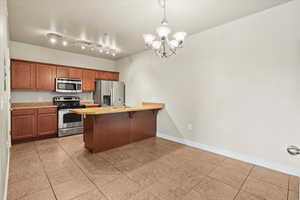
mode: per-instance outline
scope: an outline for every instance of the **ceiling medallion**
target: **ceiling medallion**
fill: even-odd
[[[173,35],[173,39],[169,39],[168,35],[172,32],[168,25],[166,10],[166,0],[159,0],[160,6],[162,7],[163,11],[163,16],[164,16],[160,26],[156,29],[156,32],[158,36],[156,40],[156,35],[150,34],[145,34],[143,35],[146,46],[147,49],[151,49],[155,51],[156,54],[162,58],[166,58],[168,57],[176,54],[176,50],[183,47],[184,40],[187,34],[186,32],[178,32],[174,34]]]
[[[109,34],[105,33],[103,38],[104,44],[100,44],[95,42],[88,41],[75,39],[70,37],[55,33],[48,33],[46,36],[49,40],[51,44],[55,45],[58,44],[64,46],[64,47],[69,45],[72,46],[77,47],[83,50],[88,50],[98,52],[101,54],[107,54],[105,55],[116,56],[119,52],[120,54],[120,49],[117,48],[110,44]]]

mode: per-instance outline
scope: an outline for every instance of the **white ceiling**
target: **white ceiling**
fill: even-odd
[[[144,50],[143,33],[150,33],[154,31],[161,21],[162,12],[158,4],[158,0],[8,0],[10,35],[11,40],[52,48],[94,56],[113,59],[112,57],[106,57],[102,54],[89,51],[84,51],[75,47],[52,46],[44,35],[49,32],[55,32],[67,35],[75,38],[88,40],[98,42],[106,32],[115,37],[116,41],[122,52],[117,58]],[[291,0],[168,0],[168,12],[169,24],[174,31],[185,31],[190,35],[201,31],[233,20],[289,1]]]

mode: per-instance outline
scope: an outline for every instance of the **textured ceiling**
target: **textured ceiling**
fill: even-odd
[[[158,0],[90,0],[86,1],[78,0],[8,0],[9,14],[10,39],[16,41],[52,48],[104,58],[114,59],[138,52],[144,50],[143,33],[150,33],[154,31],[159,24],[162,16],[162,12],[158,4]],[[168,12],[169,24],[174,31],[185,31],[190,35],[201,31],[239,18],[289,1],[290,0],[168,0]],[[116,57],[112,57],[96,52],[88,51],[84,51],[77,47],[71,46],[65,47],[58,45],[51,45],[44,35],[49,32],[55,32],[67,35],[75,38],[98,42],[102,39],[104,33],[108,33],[114,37],[117,45],[121,49],[122,53]]]

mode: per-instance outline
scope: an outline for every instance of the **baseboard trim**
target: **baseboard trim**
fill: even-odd
[[[6,175],[5,179],[4,194],[3,199],[5,200],[7,199],[8,189],[8,183],[9,175],[10,159],[10,149],[8,150],[7,165],[6,172],[5,177]]]
[[[228,151],[211,146],[210,146],[182,138],[172,136],[158,132],[156,137],[158,137],[175,142],[183,144],[200,149],[215,153],[222,155],[239,160],[249,163],[264,167],[278,171],[292,175],[294,175],[300,177],[300,170],[298,169],[293,169],[289,167],[269,162],[251,157],[240,154],[233,152]]]

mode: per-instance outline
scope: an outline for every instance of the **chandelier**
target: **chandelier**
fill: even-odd
[[[118,54],[120,53],[120,49],[116,47],[113,43],[113,41],[110,41],[109,35],[106,33],[104,34],[103,39],[104,40],[102,44],[95,42],[83,40],[81,40],[67,36],[60,34],[51,32],[46,34],[46,36],[49,40],[51,44],[56,45],[61,45],[64,47],[68,46],[72,46],[82,49],[80,50],[99,52],[100,54],[104,54],[109,55],[114,57]]]
[[[155,51],[156,54],[162,58],[166,58],[175,54],[176,54],[176,50],[183,47],[184,40],[187,34],[186,32],[177,32],[173,34],[173,38],[171,39],[168,37],[171,32],[171,30],[168,25],[166,9],[166,0],[159,0],[159,3],[163,10],[163,18],[161,22],[161,24],[156,30],[158,37],[152,34],[144,34],[143,36],[146,46],[147,49],[151,49]]]

